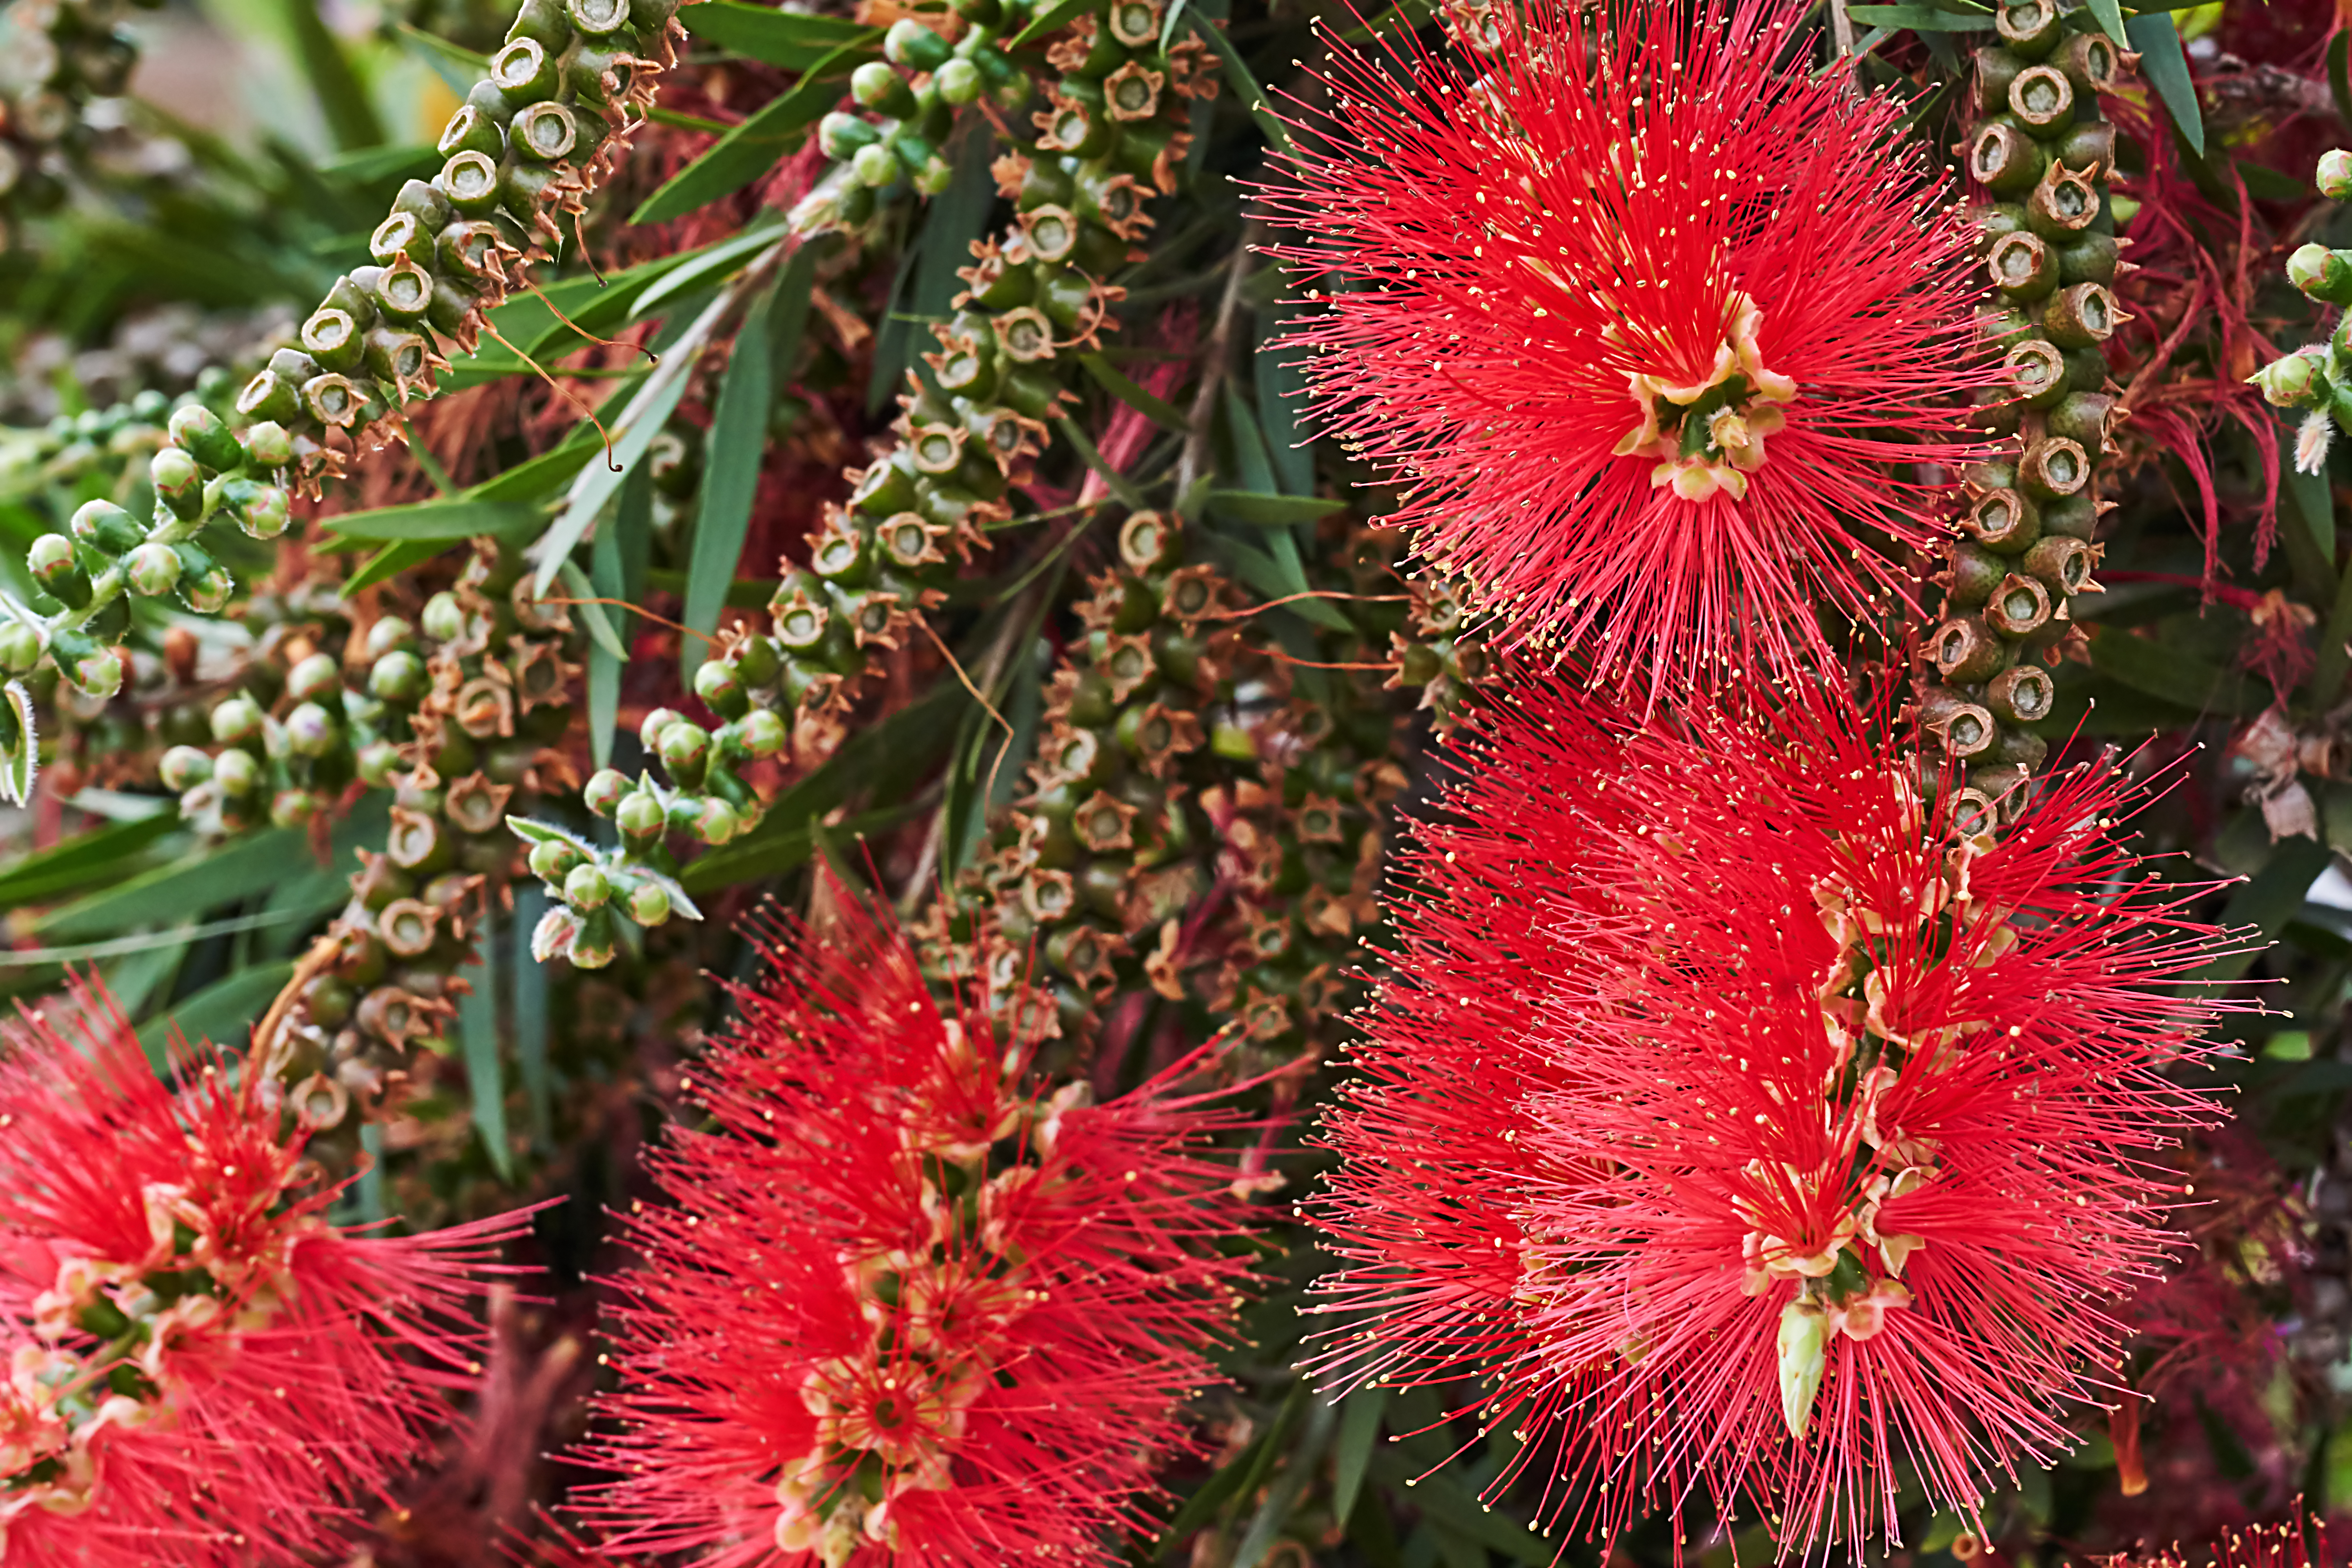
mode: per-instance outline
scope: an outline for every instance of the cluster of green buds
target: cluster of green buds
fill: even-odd
[[[851,96],[861,110],[829,112],[818,125],[819,143],[832,165],[788,215],[793,231],[808,236],[868,224],[895,191],[936,196],[946,189],[953,172],[940,152],[952,132],[957,111],[986,98],[1004,110],[1017,110],[1030,100],[1034,84],[1003,46],[1028,19],[1027,0],[955,0],[953,40],[918,19],[905,16],[893,24],[884,38],[885,59],[862,64],[851,77]]]
[[[714,731],[668,709],[656,709],[644,719],[638,737],[648,756],[657,759],[667,781],[646,770],[633,783],[617,769],[603,769],[589,780],[583,797],[591,813],[613,824],[618,843],[601,847],[553,825],[516,817],[509,826],[530,846],[530,866],[546,885],[551,905],[534,934],[533,952],[542,961],[562,954],[581,967],[596,968],[612,962],[621,917],[642,928],[657,927],[674,916],[699,921],[700,912],[673,877],[677,866],[666,842],[675,833],[707,847],[723,844],[757,826],[762,804],[738,770],[778,755],[791,740],[790,728],[773,707],[754,701],[754,692],[774,690],[782,661],[772,639],[755,635],[736,638],[697,671],[696,690],[720,721]]]
[[[925,962],[944,980],[982,964],[991,994],[1018,1032],[1087,1043],[1109,996],[1143,988],[1238,1017],[1251,1039],[1267,1045],[1310,1029],[1338,1005],[1347,950],[1378,914],[1371,897],[1380,857],[1377,810],[1404,782],[1389,752],[1394,723],[1382,700],[1338,683],[1324,701],[1298,701],[1255,634],[1237,626],[1231,589],[1210,565],[1184,563],[1184,529],[1172,516],[1132,513],[1118,530],[1119,566],[1097,578],[1077,610],[1087,630],[1055,669],[1029,791],[997,826],[989,858],[964,871],[919,931]]]
[[[137,60],[136,44],[120,25],[123,8],[113,0],[13,0],[0,24],[0,39],[8,49],[10,90],[0,100],[0,224],[12,233],[21,214],[51,209],[65,198],[68,174],[94,135],[85,113],[90,100],[122,94]],[[143,8],[154,8],[162,0],[135,0]]]
[[[2121,411],[2102,346],[2126,319],[2111,288],[2123,264],[2107,188],[2115,169],[2116,131],[2097,105],[2134,63],[2083,11],[2060,12],[2053,0],[2027,0],[1995,9],[2001,42],[1977,52],[1974,122],[1962,147],[1969,175],[1990,199],[1977,210],[1980,250],[1995,298],[1979,317],[1980,330],[2003,356],[2000,384],[1980,415],[1987,429],[2014,440],[2014,450],[1964,474],[1966,508],[1938,577],[1945,614],[1927,639],[1915,697],[1931,778],[1956,777],[1960,821],[1973,831],[2022,806],[2021,787],[2046,755],[2046,742],[2026,728],[2052,712],[2056,691],[2046,668],[2079,634],[2070,615],[2073,596],[2095,588],[2098,466],[2114,451],[2113,426]]]
[[[38,428],[0,428],[0,498],[33,497],[51,489],[102,489],[120,500],[133,488],[138,467],[167,442],[166,424],[174,402],[162,392],[149,390],[106,407],[58,416]]]
[[[654,78],[673,59],[669,33],[677,0],[525,0],[486,77],[446,124],[436,147],[446,163],[431,181],[407,181],[369,242],[375,263],[341,277],[300,329],[299,347],[280,351],[237,396],[240,416],[280,424],[291,432],[302,484],[339,472],[347,455],[395,438],[398,409],[413,396],[429,395],[446,345],[471,350],[486,312],[520,283],[524,263],[561,245],[558,215],[580,216],[585,196],[614,167],[652,94]]]
[[[29,605],[0,596],[0,671],[20,677],[48,662],[76,689],[93,699],[111,698],[121,687],[127,668],[118,646],[131,628],[131,600],[173,595],[191,610],[212,616],[227,605],[236,583],[200,539],[206,528],[225,519],[257,539],[273,539],[289,526],[289,495],[275,479],[293,459],[286,430],[264,421],[238,438],[207,407],[191,403],[170,416],[167,442],[148,461],[155,503],[146,524],[110,501],[90,500],[75,511],[67,532],[41,535],[30,546],[26,566],[36,589]],[[0,725],[0,795],[18,795],[37,743],[28,710],[13,704]]]
[[[2352,310],[2346,310],[2326,340],[2307,345],[2264,366],[2250,378],[2273,406],[2305,414],[2297,438],[2295,459],[2299,470],[2322,473],[2335,429],[2352,432]],[[2288,279],[2315,304],[2352,308],[2352,251],[2313,243],[2301,247],[2287,260]],[[2352,199],[2352,153],[2338,149],[2326,152],[2318,162],[2315,179],[2321,194],[2333,202]]]

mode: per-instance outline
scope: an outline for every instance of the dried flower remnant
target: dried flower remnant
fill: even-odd
[[[653,1167],[671,1204],[634,1211],[627,1229],[644,1266],[626,1278],[611,1359],[621,1386],[605,1406],[622,1431],[588,1456],[617,1471],[588,1510],[625,1549],[688,1552],[702,1562],[880,1563],[994,1563],[1039,1553],[1108,1563],[1115,1533],[1141,1521],[1156,1462],[1185,1441],[1180,1402],[1214,1378],[1202,1353],[1225,1331],[1244,1273],[1214,1244],[1240,1228],[1230,1169],[1187,1148],[1233,1118],[1162,1078],[1116,1102],[1094,1105],[1083,1083],[1055,1089],[1031,1078],[1029,1049],[995,1037],[982,1008],[943,1016],[904,937],[841,896],[842,919],[826,937],[790,931],[776,938],[771,980],[739,994],[744,1019],[691,1074],[712,1127],[676,1137]]]
[[[1287,258],[1349,281],[1297,336],[1326,426],[1408,489],[1400,513],[1426,560],[1468,583],[1475,611],[1503,622],[1505,640],[1583,649],[1601,677],[1658,689],[1721,673],[1723,659],[1760,654],[1780,667],[1828,656],[1820,612],[1858,617],[1906,579],[1868,534],[1917,546],[1936,533],[1932,498],[1899,465],[1949,458],[1962,434],[1958,395],[1989,378],[1968,347],[1967,232],[1932,188],[1923,161],[1891,149],[1899,106],[1774,64],[1796,5],[1746,0],[1684,26],[1655,6],[1574,7],[1545,1],[1516,22],[1495,18],[1475,69],[1444,63],[1403,43],[1388,58],[1334,44],[1328,113],[1305,117],[1303,147],[1267,205],[1310,237]]]
[[[475,1331],[463,1312],[473,1276],[519,1225],[506,1217],[420,1237],[354,1236],[325,1219],[335,1192],[303,1158],[309,1126],[269,1079],[245,1074],[240,1058],[209,1048],[177,1052],[169,1082],[158,1078],[110,998],[83,988],[7,1028],[0,1091],[0,1314],[9,1353],[0,1394],[0,1552],[14,1568],[289,1565],[308,1562],[427,1447],[425,1436],[446,1417],[443,1394],[471,1381]]]
[[[1412,868],[1427,892],[1396,907],[1402,942],[1358,1056],[1365,1074],[1328,1128],[1344,1163],[1317,1213],[1344,1258],[1328,1302],[1349,1324],[1324,1358],[1338,1375],[1486,1386],[1465,1402],[1528,1445],[1498,1487],[1541,1454],[1557,1456],[1542,1520],[1608,1533],[1698,1489],[1727,1509],[1761,1500],[1787,1551],[1893,1534],[1898,1454],[1941,1509],[1971,1513],[1993,1473],[2067,1447],[2066,1403],[2096,1396],[2128,1332],[2107,1304],[2164,1259],[2156,1153],[2217,1111],[2166,1078],[2217,1008],[2167,989],[2217,950],[2171,898],[2084,890],[2140,877],[2111,829],[2131,792],[2113,772],[2074,770],[2000,840],[1958,838],[1845,702],[1800,694],[1785,712],[1696,710],[1678,732],[1626,731],[1561,690],[1531,687],[1493,709],[1462,750],[1445,818],[1418,828]]]

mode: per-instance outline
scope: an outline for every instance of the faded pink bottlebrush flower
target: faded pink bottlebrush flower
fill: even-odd
[[[690,1089],[710,1117],[705,1130],[678,1131],[652,1164],[668,1204],[634,1208],[625,1234],[641,1264],[622,1279],[610,1359],[620,1386],[604,1405],[619,1430],[585,1457],[616,1473],[583,1510],[621,1549],[688,1552],[699,1563],[995,1565],[1043,1556],[1076,1563],[1116,1561],[1118,1534],[1147,1520],[1156,1463],[1190,1443],[1181,1404],[1215,1377],[1203,1355],[1229,1325],[1245,1266],[1223,1249],[1245,1226],[1231,1169],[1202,1146],[1234,1116],[1177,1088],[1196,1059],[1118,1101],[1093,1105],[1084,1083],[1055,1089],[1033,1076],[1029,1049],[994,1036],[983,1005],[940,1011],[904,937],[845,898],[843,918],[823,936],[794,929],[774,937],[769,979],[737,994],[743,1018],[692,1070]]]
[[[2219,1113],[2163,1070],[2195,1055],[2216,1006],[2175,985],[2218,950],[2114,836],[2134,792],[2113,770],[2070,770],[2000,839],[1960,839],[1850,703],[1800,692],[1782,709],[1695,710],[1676,730],[1633,731],[1564,690],[1523,686],[1489,709],[1454,756],[1460,780],[1413,838],[1391,963],[1356,1057],[1361,1074],[1327,1125],[1343,1163],[1315,1212],[1346,1265],[1330,1282],[1330,1373],[1455,1386],[1465,1413],[1527,1443],[1501,1486],[1546,1455],[1539,1522],[1613,1534],[1633,1517],[1688,1502],[1764,1514],[1789,1552],[1895,1533],[1897,1473],[1915,1473],[1937,1508],[1971,1513],[1996,1476],[2068,1447],[2070,1405],[2107,1401],[2127,1331],[2116,1301],[2166,1258],[2161,1152]]]
[[[337,1193],[303,1157],[308,1131],[299,1107],[235,1055],[210,1047],[178,1049],[160,1078],[110,997],[87,986],[0,1029],[0,1331],[7,1357],[0,1384],[0,1559],[16,1568],[272,1568],[305,1563],[377,1502],[448,1416],[445,1394],[470,1382],[476,1333],[464,1310],[477,1274],[520,1224],[508,1217],[410,1238],[352,1234],[324,1216]]]
[[[1668,5],[1538,0],[1486,11],[1482,47],[1439,58],[1405,34],[1369,53],[1333,38],[1325,105],[1297,110],[1300,148],[1265,202],[1269,216],[1305,237],[1280,253],[1317,281],[1324,313],[1297,333],[1324,426],[1403,489],[1401,522],[1432,566],[1458,576],[1503,645],[1575,649],[1599,677],[1656,690],[1759,658],[1781,668],[1825,654],[1821,611],[1843,620],[1909,586],[1901,552],[1935,537],[1934,493],[1907,465],[1961,460],[1965,394],[1991,374],[1970,341],[1969,232],[1899,128],[1904,106],[1884,96],[1857,97],[1841,71],[1820,76],[1789,48],[1798,0],[1735,0],[1684,20]]]

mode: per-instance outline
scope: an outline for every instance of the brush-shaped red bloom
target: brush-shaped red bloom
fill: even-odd
[[[1969,341],[1969,234],[1897,128],[1903,107],[1787,58],[1798,0],[1742,0],[1681,25],[1673,7],[1615,0],[1601,6],[1537,0],[1517,22],[1499,5],[1478,22],[1492,47],[1443,61],[1406,38],[1370,56],[1334,39],[1328,108],[1299,110],[1301,149],[1266,208],[1307,238],[1281,254],[1324,282],[1324,312],[1296,335],[1325,426],[1405,489],[1399,513],[1426,561],[1463,580],[1474,607],[1499,617],[1502,639],[1575,647],[1601,676],[1660,685],[1717,674],[1721,658],[1763,655],[1783,665],[1825,647],[1816,610],[1858,616],[1883,590],[1903,595],[1908,574],[1870,531],[1907,547],[1929,541],[1935,496],[1898,466],[1958,459],[1962,392],[1990,379]]]
[[[678,1132],[651,1163],[669,1205],[634,1208],[626,1235],[642,1265],[622,1279],[610,1358],[621,1386],[604,1406],[622,1430],[587,1455],[618,1472],[585,1510],[622,1549],[694,1552],[702,1563],[909,1563],[980,1568],[1045,1555],[1084,1563],[1113,1560],[1113,1532],[1143,1521],[1155,1463],[1188,1443],[1181,1404],[1215,1376],[1202,1355],[1230,1322],[1244,1266],[1219,1250],[1244,1225],[1231,1169],[1195,1146],[1234,1118],[1213,1102],[1176,1092],[1196,1058],[1127,1098],[1096,1106],[1082,1083],[1057,1089],[1033,1078],[1028,1050],[992,1036],[984,1005],[942,1015],[903,935],[852,905],[833,931],[777,937],[766,984],[737,994],[742,1019],[692,1071],[690,1089],[709,1110],[708,1130]]]
[[[519,1226],[502,1219],[415,1237],[365,1237],[337,1228],[323,1215],[336,1193],[302,1157],[308,1131],[269,1079],[214,1047],[176,1050],[169,1082],[158,1076],[110,997],[87,987],[0,1030],[0,1329],[8,1358],[0,1385],[0,1553],[12,1568],[271,1568],[305,1562],[384,1491],[447,1415],[444,1392],[467,1383],[474,1331],[462,1311],[476,1271]]]
[[[2066,1404],[2098,1398],[2128,1331],[2111,1306],[2166,1256],[2157,1152],[2218,1112],[2166,1077],[2217,1009],[2169,985],[2214,954],[2217,938],[2149,889],[2112,826],[2133,793],[2111,770],[2073,770],[1999,839],[1959,840],[1844,702],[1801,697],[1783,715],[1699,713],[1679,732],[1623,732],[1573,696],[1531,688],[1496,706],[1465,743],[1444,817],[1415,829],[1398,949],[1357,1056],[1363,1076],[1327,1125],[1343,1163],[1318,1212],[1341,1257],[1328,1307],[1346,1318],[1325,1358],[1342,1375],[1486,1385],[1470,1399],[1483,1424],[1555,1458],[1541,1519],[1612,1534],[1633,1515],[1702,1495],[1718,1508],[1760,1507],[1790,1550],[1894,1531],[1898,1472],[1915,1474],[1941,1509],[1973,1510],[1993,1474],[2067,1447]]]

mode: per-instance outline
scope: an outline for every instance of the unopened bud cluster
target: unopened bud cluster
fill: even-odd
[[[851,95],[860,112],[838,111],[824,116],[818,128],[820,145],[833,165],[792,210],[788,222],[794,232],[809,236],[869,223],[893,193],[910,191],[927,196],[944,193],[953,174],[941,152],[954,128],[957,111],[985,98],[1008,113],[1025,105],[1034,89],[1030,78],[1002,46],[1029,20],[1026,0],[958,0],[944,33],[910,16],[894,22],[884,40],[885,59],[860,65],[850,79]]]
[[[2325,341],[2311,343],[2263,367],[2250,378],[2273,407],[2305,413],[2294,456],[2297,468],[2306,473],[2323,473],[2335,431],[2352,431],[2352,310],[2346,311]],[[2288,279],[2316,305],[2352,306],[2352,251],[2313,243],[2301,247],[2287,260]],[[2338,149],[2324,153],[2315,175],[2321,194],[2332,201],[2352,200],[2352,153]]]
[[[2115,167],[2116,132],[2097,104],[2134,64],[2085,12],[2060,13],[2053,0],[2032,0],[1996,11],[2001,42],[1977,52],[1974,121],[1962,148],[1969,175],[1991,200],[1976,214],[1991,300],[1979,315],[1979,329],[2003,357],[2001,385],[1980,412],[1983,426],[2015,442],[2012,450],[1964,474],[1966,508],[1938,577],[1946,612],[1924,648],[1916,700],[1931,773],[1958,777],[1963,822],[1983,825],[2022,805],[2021,787],[2046,754],[2046,742],[2026,727],[2049,715],[2056,695],[2048,671],[2077,633],[2069,608],[2074,595],[2094,588],[2098,467],[2114,450],[2113,425],[2121,413],[2102,346],[2126,319],[2111,289],[2123,264],[2107,190]]]
[[[257,540],[275,538],[289,524],[289,496],[275,478],[292,459],[286,431],[268,422],[255,426],[240,440],[205,405],[191,403],[170,415],[169,439],[148,461],[156,500],[145,524],[109,500],[88,501],[74,513],[66,532],[40,535],[28,549],[26,565],[35,591],[28,605],[0,602],[0,672],[21,677],[47,661],[79,692],[102,700],[120,691],[127,670],[118,646],[131,627],[131,598],[174,595],[190,609],[213,615],[226,606],[236,585],[201,537],[215,522],[226,520]],[[0,760],[12,761],[37,740],[13,710],[0,723]]]

